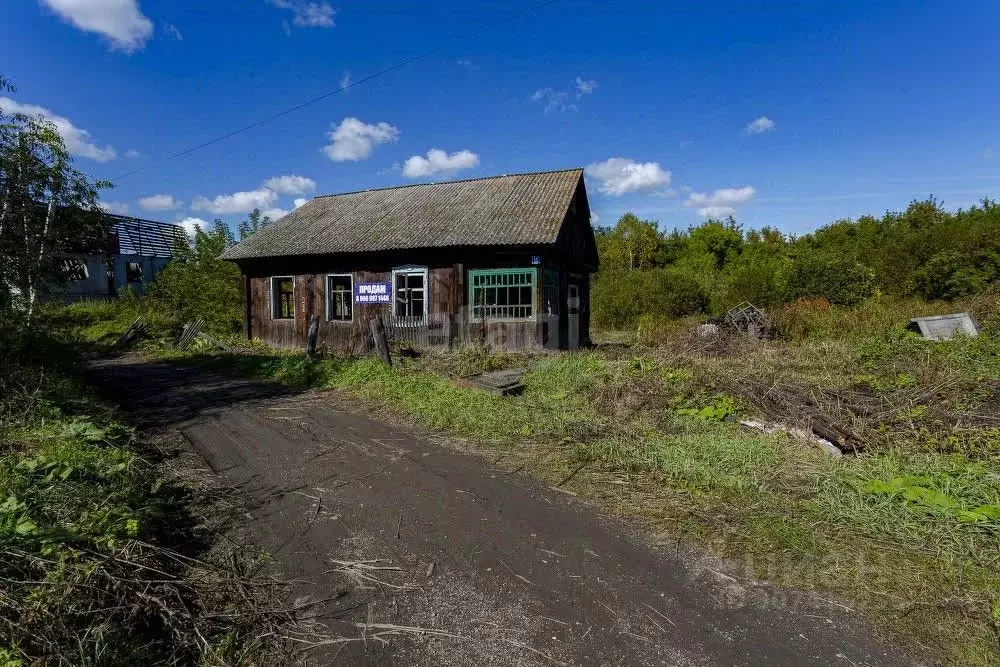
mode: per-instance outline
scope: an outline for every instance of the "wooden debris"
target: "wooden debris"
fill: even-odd
[[[175,343],[174,348],[178,350],[183,350],[187,348],[195,337],[200,333],[205,323],[203,319],[198,319],[184,325],[182,332]]]
[[[201,340],[205,340],[217,347],[227,352],[234,354],[236,353],[236,349],[203,332],[199,332],[196,337]]]
[[[747,302],[743,302],[726,312],[724,319],[726,326],[735,332],[757,338],[763,338],[770,327],[764,311]]]
[[[115,345],[117,347],[125,347],[130,345],[140,337],[144,337],[147,333],[147,325],[140,315],[118,340]]]
[[[482,389],[501,396],[517,395],[524,391],[524,387],[521,381],[527,369],[523,368],[516,368],[486,373],[481,373],[466,377],[464,381],[476,388]]]

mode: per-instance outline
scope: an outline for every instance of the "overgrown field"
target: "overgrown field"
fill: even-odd
[[[149,352],[293,384],[342,390],[384,407],[385,413],[460,437],[456,444],[594,501],[613,513],[642,519],[665,542],[684,538],[727,557],[747,574],[792,587],[813,588],[871,616],[881,628],[924,653],[955,663],[994,664],[1000,659],[1000,312],[993,297],[950,307],[972,309],[984,327],[981,337],[931,343],[903,330],[914,306],[934,311],[942,306],[874,301],[856,309],[839,309],[820,302],[800,302],[775,314],[782,338],[765,342],[725,337],[703,340],[677,321],[627,336],[630,344],[608,344],[591,351],[562,354],[512,354],[471,347],[449,354],[427,354],[389,368],[372,358],[306,357],[256,348],[241,355],[216,354],[205,348],[174,354],[151,342]],[[751,416],[796,426],[803,421],[803,405],[853,434],[857,451],[836,459],[805,441],[748,430],[730,420]],[[528,366],[523,395],[504,398],[463,386],[459,378],[473,371]],[[77,307],[73,317],[91,336],[101,328]]]
[[[170,480],[144,455],[135,431],[81,382],[77,366],[81,348],[52,337],[55,321],[31,328],[16,319],[0,324],[0,664],[9,667],[21,665],[240,664],[249,659],[279,660],[288,648],[275,638],[257,639],[288,619],[271,611],[282,587],[255,571],[251,552],[228,560],[222,551],[210,551],[212,534],[200,513],[210,506],[206,498],[196,498],[188,488]]]

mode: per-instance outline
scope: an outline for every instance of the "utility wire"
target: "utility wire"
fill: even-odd
[[[170,155],[157,163],[138,168],[122,174],[112,181],[117,181],[147,170],[151,167],[182,157],[290,114],[349,89],[373,80],[417,62],[426,59],[459,41],[461,37],[453,37],[446,40],[444,44],[340,87],[254,122],[245,126]],[[465,37],[477,36],[518,19],[535,13],[560,0],[544,0],[524,11],[516,13],[497,23],[490,25],[485,24]]]

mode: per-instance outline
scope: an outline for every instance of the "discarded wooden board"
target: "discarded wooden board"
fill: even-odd
[[[809,442],[816,445],[829,455],[839,457],[843,456],[843,452],[839,446],[830,440],[817,434],[813,431],[802,428],[793,427],[773,422],[766,422],[755,420],[741,420],[737,422],[742,426],[769,434],[778,433],[785,433],[795,438]]]
[[[485,373],[476,374],[462,379],[475,388],[482,389],[501,396],[518,395],[525,389],[521,381],[527,369],[523,368],[516,368]]]
[[[749,302],[743,302],[726,312],[724,319],[725,324],[734,331],[756,338],[763,338],[768,331],[769,325],[765,312]]]
[[[948,340],[958,333],[972,337],[978,336],[978,328],[970,315],[964,312],[945,315],[913,318],[907,328],[922,335],[925,339],[934,340]]]
[[[116,347],[124,347],[129,345],[139,338],[143,336],[147,333],[147,325],[140,315],[120,338],[116,343]]]
[[[219,348],[220,348],[230,353],[236,353],[236,349],[203,332],[200,332],[195,336],[200,339],[205,340]]]
[[[174,349],[182,350],[186,349],[192,341],[201,331],[205,323],[203,319],[199,319],[185,324],[181,333],[174,345]]]

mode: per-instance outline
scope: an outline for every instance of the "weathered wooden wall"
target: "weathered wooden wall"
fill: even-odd
[[[294,275],[295,319],[272,319],[271,311],[270,276],[249,277],[249,336],[277,347],[288,348],[304,347],[311,315],[318,315],[320,322],[317,344],[320,348],[362,351],[369,343],[368,320],[380,314],[392,332],[401,340],[411,340],[416,344],[446,346],[458,340],[483,341],[498,347],[515,348],[539,347],[543,344],[544,330],[548,325],[539,323],[540,317],[525,322],[511,321],[488,322],[468,321],[466,313],[465,277],[466,267],[454,266],[429,267],[427,291],[428,316],[424,332],[411,331],[393,322],[391,304],[353,304],[353,322],[328,321],[326,311],[326,272]],[[391,270],[340,271],[336,273],[351,273],[355,283],[391,283]]]

